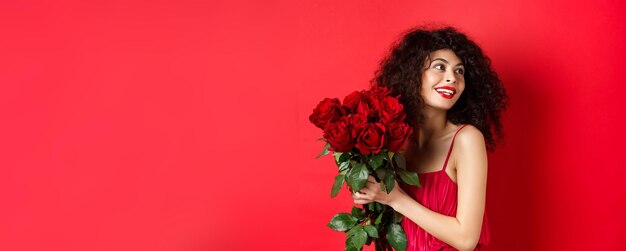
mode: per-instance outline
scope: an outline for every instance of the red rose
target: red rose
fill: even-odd
[[[384,86],[380,86],[376,85],[377,86],[373,86],[370,91],[372,95],[373,96],[379,99],[381,99],[386,96],[389,96],[391,92],[391,91],[387,89],[388,88]]]
[[[332,99],[326,98],[321,101],[313,111],[309,118],[310,121],[316,126],[322,129],[325,129],[326,125],[333,122],[339,120],[342,116],[346,115],[346,111],[341,105],[340,101],[336,98]]]
[[[350,120],[351,135],[354,140],[356,140],[360,134],[361,131],[367,122],[367,115],[358,113],[356,114],[351,115]]]
[[[380,123],[366,123],[363,127],[360,133],[357,138],[355,146],[361,153],[365,155],[374,154],[378,154],[382,148],[384,144],[385,140],[385,130],[384,126]]]
[[[412,129],[405,123],[400,122],[396,122],[391,124],[387,127],[387,147],[390,152],[396,152],[400,151],[403,147],[406,140],[411,134]]]
[[[324,131],[324,137],[328,142],[331,146],[329,150],[337,152],[346,152],[351,151],[354,145],[354,142],[351,136],[350,130],[350,119],[346,116],[333,123],[329,123],[326,127]]]
[[[349,110],[351,114],[355,114],[359,113],[367,115],[369,117],[378,116],[379,112],[380,106],[378,99],[372,96],[371,92],[367,91],[356,91],[344,97],[343,105]]]
[[[364,96],[362,91],[354,91],[345,97],[343,101],[343,105],[353,114],[358,113],[363,113],[366,109],[367,111],[367,105],[363,102]]]
[[[399,103],[397,99],[389,96],[387,96],[382,98],[381,102],[381,122],[386,125],[390,124],[394,122],[402,122],[405,118],[405,114],[403,110],[403,105]]]
[[[372,117],[378,119],[379,119],[382,111],[381,110],[381,103],[378,97],[376,97],[373,93],[368,91],[369,92],[365,92],[365,96],[364,101],[369,109],[368,117]]]

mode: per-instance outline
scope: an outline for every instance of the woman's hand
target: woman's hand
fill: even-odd
[[[352,194],[353,199],[355,204],[367,204],[373,202],[378,202],[382,204],[388,205],[392,204],[404,196],[407,196],[405,192],[401,189],[396,180],[394,187],[388,195],[385,190],[381,190],[381,186],[379,182],[376,182],[373,176],[369,176],[365,187],[358,191]]]

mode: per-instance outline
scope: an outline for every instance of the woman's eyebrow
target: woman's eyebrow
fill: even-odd
[[[446,64],[450,64],[448,61],[442,58],[436,58],[432,60],[431,63],[432,65],[432,62],[439,60],[445,62]],[[459,66],[459,65],[463,66],[463,63],[459,63],[455,66]]]

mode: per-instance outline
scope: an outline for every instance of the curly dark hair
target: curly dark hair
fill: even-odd
[[[385,86],[393,90],[393,96],[400,96],[400,100],[407,114],[407,122],[414,127],[420,124],[423,120],[423,116],[420,112],[424,102],[420,95],[421,81],[424,63],[428,58],[431,52],[443,49],[450,49],[460,58],[465,68],[465,90],[457,102],[447,113],[447,119],[456,124],[471,124],[480,130],[484,136],[488,151],[494,151],[496,144],[502,139],[503,135],[500,114],[506,109],[509,100],[501,81],[491,66],[491,60],[485,55],[477,44],[452,27],[430,29],[415,27],[401,34],[401,40],[393,44],[389,54],[381,60],[380,67],[371,81],[371,85]]]

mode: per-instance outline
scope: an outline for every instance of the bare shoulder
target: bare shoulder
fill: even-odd
[[[471,149],[476,150],[481,149],[485,149],[485,141],[484,137],[482,133],[479,129],[472,125],[468,125],[461,129],[458,133],[455,141],[455,145],[462,149]]]
[[[483,134],[479,129],[472,125],[466,126],[458,132],[455,142],[455,148],[454,164],[457,174],[457,178],[459,186],[466,186],[469,184],[477,185],[486,180],[487,172],[487,151]]]

